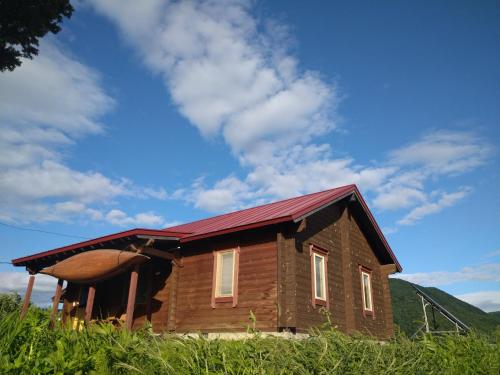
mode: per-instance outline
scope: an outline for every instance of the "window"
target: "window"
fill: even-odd
[[[312,302],[313,306],[320,305],[328,307],[328,302],[327,263],[327,251],[320,248],[314,245],[310,245],[311,257],[311,274],[312,296]]]
[[[237,298],[237,285],[238,273],[239,249],[218,251],[214,252],[214,274],[212,298],[212,307],[215,307],[216,302],[233,302],[233,306],[236,306]]]
[[[229,251],[225,252],[219,252],[217,255],[217,268],[216,291],[216,297],[229,297],[233,295],[234,268],[234,251]]]
[[[325,263],[324,256],[319,255],[314,253],[314,268],[315,290],[315,298],[323,300],[326,300],[325,293],[325,271],[324,273]]]
[[[373,315],[373,298],[371,280],[371,271],[363,267],[360,267],[361,276],[362,296],[363,302],[363,313],[369,315]]]

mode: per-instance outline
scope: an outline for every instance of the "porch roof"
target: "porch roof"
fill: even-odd
[[[129,230],[108,235],[58,248],[30,255],[12,260],[13,265],[18,266],[28,266],[33,263],[44,258],[53,258],[55,259],[64,257],[69,253],[76,253],[82,251],[90,250],[99,248],[110,242],[121,240],[144,239],[152,239],[168,241],[179,241],[180,238],[187,234],[177,231],[143,229],[143,227]]]

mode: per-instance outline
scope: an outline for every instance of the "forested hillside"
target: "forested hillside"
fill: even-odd
[[[400,279],[390,278],[390,284],[393,308],[394,322],[399,326],[401,330],[411,336],[415,333],[422,324],[423,320],[423,312],[420,298],[415,294],[415,290],[411,287],[411,283]],[[496,327],[500,325],[500,312],[491,313],[487,313],[478,308],[458,299],[451,295],[437,288],[431,287],[424,287],[416,285],[464,323],[470,327],[485,333],[492,333]],[[435,316],[438,330],[445,330],[453,328],[451,324],[438,313]],[[429,314],[431,325],[433,322],[432,314]]]

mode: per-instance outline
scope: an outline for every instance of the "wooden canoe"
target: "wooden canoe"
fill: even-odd
[[[90,283],[104,280],[126,271],[132,266],[140,264],[149,259],[147,256],[133,252],[113,249],[101,249],[80,253],[53,265],[42,269],[40,273],[48,275],[71,282],[78,283]]]

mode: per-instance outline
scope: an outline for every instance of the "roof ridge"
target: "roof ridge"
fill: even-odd
[[[211,216],[196,220],[173,226],[161,229],[162,230],[173,230],[173,228],[177,228],[185,225],[197,223],[217,218],[222,218],[222,217],[250,210],[252,209],[265,207],[274,204],[290,201],[299,198],[310,196],[317,195],[332,191],[346,188],[355,186],[355,184],[348,184],[350,185],[345,185],[317,192],[310,193],[288,198],[259,205],[246,208],[217,215]]]

